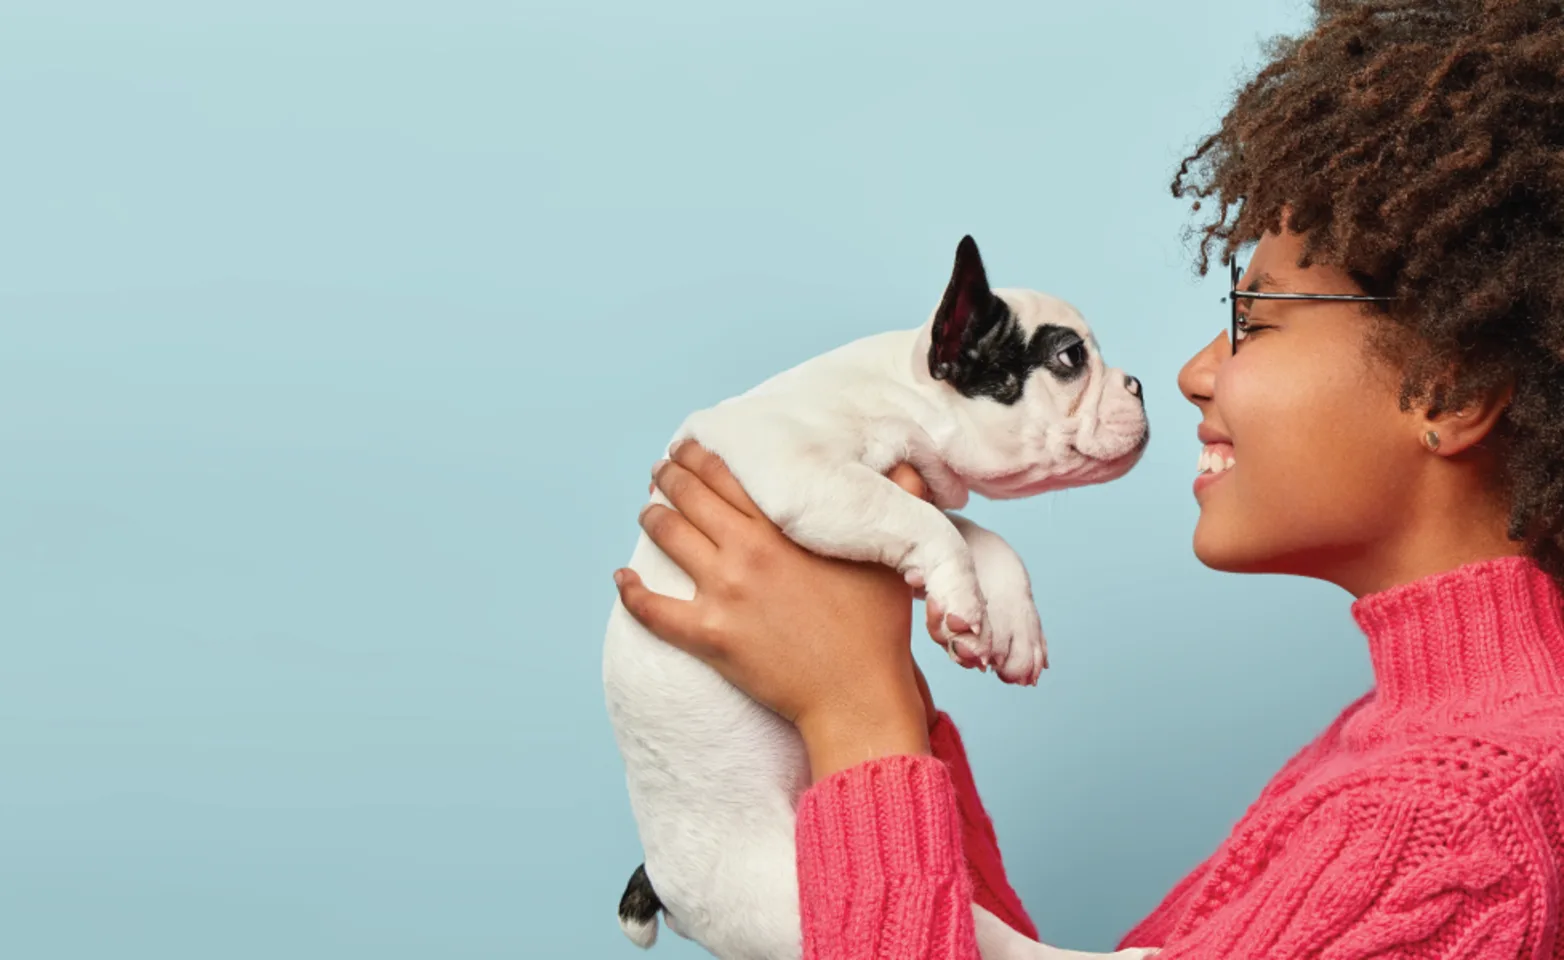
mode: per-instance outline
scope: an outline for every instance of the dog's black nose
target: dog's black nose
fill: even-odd
[[[1131,395],[1142,399],[1142,389],[1140,381],[1136,378],[1126,374],[1125,377],[1125,384],[1126,388]]]

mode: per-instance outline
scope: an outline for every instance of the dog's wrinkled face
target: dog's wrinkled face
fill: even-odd
[[[947,462],[976,492],[993,499],[1022,497],[1052,489],[1104,482],[1124,474],[1138,461],[1149,437],[1140,383],[1121,371],[1105,365],[1092,332],[1079,312],[1060,299],[1030,290],[990,289],[975,241],[966,236],[958,247],[953,273],[943,298],[919,339],[919,354],[926,358],[926,374],[946,395],[960,428],[942,441]]]

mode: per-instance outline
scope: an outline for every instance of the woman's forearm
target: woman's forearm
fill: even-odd
[[[918,688],[910,676],[875,685],[878,689],[862,689],[854,701],[798,719],[798,728],[804,740],[811,768],[812,781],[817,783],[835,774],[870,761],[893,756],[926,756],[930,754],[928,722]]]

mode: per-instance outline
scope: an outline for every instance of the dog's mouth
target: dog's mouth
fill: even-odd
[[[1038,468],[1028,468],[975,479],[973,489],[992,499],[1018,499],[1056,490],[1104,483],[1124,475],[1138,462],[1149,442],[1149,431],[1146,431],[1132,448],[1115,456],[1102,458],[1093,456],[1072,445],[1070,450],[1081,459],[1068,469],[1055,473],[1039,473]]]

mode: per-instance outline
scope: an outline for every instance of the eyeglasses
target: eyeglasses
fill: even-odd
[[[1242,273],[1235,257],[1230,260],[1230,293],[1228,299],[1230,306],[1230,339],[1232,351],[1235,355],[1240,336],[1238,298],[1253,300],[1299,300],[1369,302],[1393,301],[1395,297],[1366,295],[1241,291],[1237,287]]]

